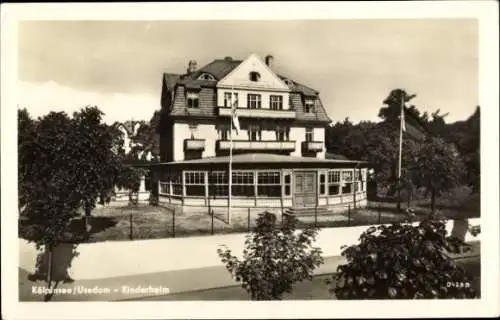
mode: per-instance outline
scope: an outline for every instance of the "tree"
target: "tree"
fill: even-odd
[[[52,260],[51,251],[60,243],[68,239],[67,233],[70,222],[79,215],[78,209],[84,207],[86,217],[89,217],[98,197],[112,189],[118,174],[121,170],[121,159],[116,150],[117,139],[110,128],[101,122],[102,114],[96,107],[87,107],[73,114],[73,119],[63,112],[54,112],[33,121],[25,110],[18,110],[19,136],[18,142],[19,154],[19,199],[23,221],[20,232],[29,240],[35,242],[38,248],[44,246],[49,254],[49,264],[48,281],[50,285]]]
[[[333,278],[336,285],[330,289],[338,299],[386,299],[472,298],[476,297],[476,291],[469,286],[470,280],[463,269],[456,265],[454,261],[448,256],[449,241],[446,237],[445,222],[431,217],[415,226],[408,222],[371,227],[361,234],[359,243],[348,247],[344,247],[341,255],[347,258],[347,263],[338,267],[338,272]]]
[[[307,279],[311,279],[313,270],[323,263],[321,255],[321,249],[313,247],[312,244],[316,237],[318,230],[314,228],[309,228],[297,234],[295,231],[296,219],[288,216],[283,219],[283,226],[280,231],[276,225],[276,215],[265,211],[257,218],[257,225],[254,231],[246,237],[243,261],[232,255],[229,249],[218,249],[218,253],[226,267],[236,280],[242,283],[242,287],[248,292],[253,300],[280,300],[284,293],[291,291],[294,283]]]
[[[91,212],[95,207],[99,197],[110,192],[114,187],[118,176],[122,170],[122,159],[118,153],[114,152],[118,140],[113,129],[101,121],[103,114],[97,107],[87,107],[78,112],[73,113],[73,123],[74,129],[71,133],[71,137],[75,142],[72,146],[72,159],[78,163],[77,168],[72,177],[79,182],[77,191],[81,199],[85,214],[85,228],[87,229],[88,220],[90,220]]]
[[[424,187],[431,192],[431,207],[433,215],[436,211],[436,197],[443,192],[459,185],[463,180],[465,169],[462,159],[453,144],[447,143],[442,138],[433,137],[429,137],[425,144],[420,148],[413,168],[414,172],[414,179],[417,185]]]
[[[140,188],[141,179],[146,173],[144,169],[138,168],[131,166],[125,166],[118,176],[116,183],[116,186],[120,188],[129,190],[129,203],[133,204],[137,204],[138,201],[137,194]]]
[[[32,120],[25,110],[18,110],[19,132],[18,148],[19,152],[19,200],[23,219],[20,224],[20,232],[27,240],[35,242],[38,250],[43,246],[48,253],[49,260],[47,275],[47,283],[51,286],[52,255],[53,249],[64,240],[69,223],[78,215],[77,210],[81,204],[81,198],[78,191],[79,183],[74,174],[78,169],[79,161],[74,161],[73,148],[75,142],[72,138],[74,127],[71,119],[63,112],[56,113],[52,112],[37,121]]]

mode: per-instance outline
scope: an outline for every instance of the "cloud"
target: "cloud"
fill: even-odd
[[[150,120],[154,112],[160,109],[160,95],[155,96],[151,94],[139,93],[99,93],[79,90],[61,85],[53,81],[38,83],[25,82],[21,81],[18,86],[18,106],[21,108],[26,108],[32,116],[36,117],[45,115],[51,111],[63,111],[70,114],[88,105],[94,105],[104,112],[104,121],[111,124],[115,121],[123,121],[132,119],[137,120]]]

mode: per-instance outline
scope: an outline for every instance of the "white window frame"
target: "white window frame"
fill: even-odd
[[[247,97],[247,108],[250,109],[261,109],[262,107],[262,96],[259,94],[248,94]]]
[[[281,95],[270,95],[269,101],[270,109],[273,110],[283,110],[283,96]]]
[[[200,107],[199,94],[198,92],[191,91],[187,91],[186,96],[186,103],[188,108],[191,108],[196,109]],[[197,102],[195,107],[193,102],[190,104],[190,101],[198,101]]]
[[[314,128],[308,127],[306,127],[305,130],[305,141],[310,142],[314,141]],[[310,138],[307,137],[309,136]]]
[[[304,112],[307,113],[314,113],[314,99],[312,98],[305,98],[304,105]]]

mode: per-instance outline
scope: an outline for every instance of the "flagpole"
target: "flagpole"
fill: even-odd
[[[398,168],[398,180],[402,179],[401,178],[402,162],[402,145],[403,135],[404,107],[404,95],[402,95],[401,100],[401,106],[400,121],[399,140],[399,149]]]
[[[399,141],[399,147],[398,168],[398,176],[397,187],[398,197],[397,208],[399,212],[401,209],[401,182],[402,160],[402,147],[404,119],[404,96],[402,93],[401,98],[401,107],[400,120]]]
[[[232,182],[232,160],[233,138],[233,120],[234,112],[233,107],[234,109],[233,96],[233,88],[231,88],[231,98],[230,102],[231,106],[230,127],[230,138],[229,159],[229,175],[228,180],[229,184],[228,193],[228,224],[230,224],[231,220],[231,214]]]

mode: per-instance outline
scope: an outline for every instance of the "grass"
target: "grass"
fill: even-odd
[[[250,300],[248,293],[239,286],[230,286],[232,287],[216,288],[212,289],[178,293],[168,295],[142,298],[140,300],[156,301],[181,300],[243,300]],[[335,286],[336,282],[332,274],[314,276],[312,281],[304,281],[295,285],[291,293],[284,294],[283,300],[327,300],[336,299],[335,295],[329,292],[329,288]],[[481,292],[480,283],[480,260],[478,256],[465,259],[456,260],[457,264],[465,269],[467,273],[472,279],[471,285],[479,293]],[[330,284],[326,283],[327,279],[333,282]]]
[[[186,236],[246,232],[255,226],[256,214],[250,215],[250,227],[248,223],[248,214],[244,212],[234,212],[230,225],[217,216],[213,217],[205,212],[181,214],[179,209],[174,217],[173,209],[156,206],[143,205],[131,206],[125,205],[120,207],[114,206],[100,206],[92,212],[91,224],[92,228],[89,233],[89,237],[85,239],[83,219],[75,219],[70,225],[68,234],[69,242],[95,242],[115,240],[153,239]],[[313,225],[320,227],[334,227],[357,226],[396,222],[406,219],[407,215],[396,210],[396,204],[393,199],[386,199],[380,202],[369,202],[367,207],[343,212],[315,216],[299,217],[298,228]],[[443,217],[454,219],[478,217],[480,213],[479,194],[470,195],[464,188],[459,188],[438,198],[438,207]],[[415,220],[421,219],[430,211],[429,201],[416,198],[412,207],[416,214]],[[403,209],[407,206],[403,202]]]

